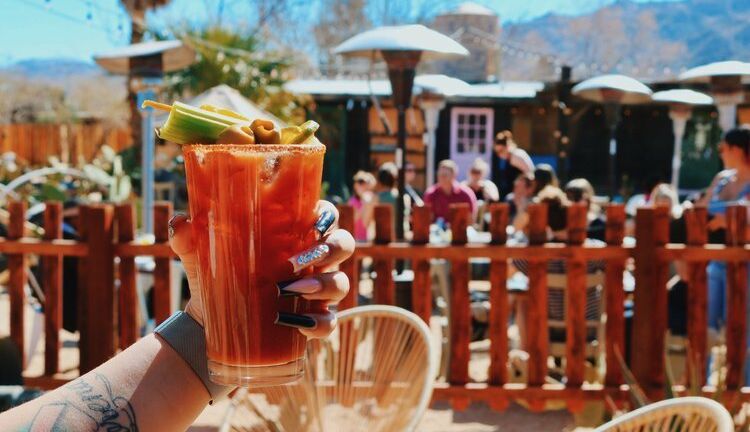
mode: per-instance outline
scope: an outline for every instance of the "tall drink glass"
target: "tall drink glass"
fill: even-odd
[[[190,214],[197,250],[198,270],[204,314],[209,374],[213,382],[229,385],[276,385],[294,381],[303,374],[306,338],[295,329],[275,324],[278,312],[303,313],[310,307],[304,299],[293,297],[280,297],[276,283],[307,273],[294,274],[290,258],[314,244],[317,240],[313,228],[316,218],[316,205],[320,195],[324,151],[324,145],[195,145],[183,145]]]

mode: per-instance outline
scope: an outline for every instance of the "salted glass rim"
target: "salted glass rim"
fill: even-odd
[[[183,151],[194,150],[199,150],[212,152],[219,151],[244,152],[262,153],[273,152],[315,153],[325,152],[326,146],[322,144],[186,144],[182,146]]]

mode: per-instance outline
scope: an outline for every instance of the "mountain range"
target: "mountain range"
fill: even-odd
[[[526,22],[504,24],[502,38],[525,51],[547,53],[575,67],[598,65],[600,73],[616,69],[635,75],[659,75],[666,67],[670,73],[710,62],[734,59],[750,62],[750,0],[692,0],[649,2],[635,2],[628,0],[619,0],[589,14],[578,16],[548,14]]]
[[[731,59],[750,60],[750,0],[693,0],[641,2],[618,0],[588,14],[577,16],[549,14],[525,22],[503,23],[501,42],[511,48],[503,54],[504,79],[529,79],[534,72],[537,54],[553,58],[556,64],[568,64],[574,67],[574,78],[600,73],[616,71],[643,78],[674,76],[679,70],[710,62]],[[63,87],[74,78],[93,78],[105,76],[105,72],[95,64],[76,60],[56,58],[24,60],[1,69],[0,73],[20,76]],[[547,79],[537,74],[536,79]]]

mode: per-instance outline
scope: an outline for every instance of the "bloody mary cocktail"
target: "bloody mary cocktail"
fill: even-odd
[[[278,312],[303,313],[308,309],[307,301],[297,297],[280,297],[276,283],[306,274],[294,274],[289,258],[311,246],[317,241],[313,227],[317,217],[315,209],[319,198],[325,148],[322,144],[289,145],[242,145],[196,144],[183,146],[190,212],[199,265],[198,270],[204,314],[209,372],[211,379],[218,383],[233,385],[272,385],[295,381],[303,372],[306,338],[296,329],[275,324]]]

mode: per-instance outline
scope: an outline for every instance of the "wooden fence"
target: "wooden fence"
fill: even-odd
[[[0,152],[14,152],[18,158],[34,165],[47,164],[49,156],[56,156],[63,162],[77,163],[81,158],[86,161],[90,161],[102,145],[106,144],[118,152],[130,146],[131,142],[130,134],[128,128],[107,128],[97,122],[93,124],[12,124],[0,125]]]
[[[683,260],[689,262],[688,347],[695,373],[704,382],[707,360],[707,290],[706,265],[709,260],[728,261],[728,285],[727,364],[725,403],[748,396],[750,388],[742,388],[742,373],[745,356],[746,302],[750,246],[746,245],[747,208],[731,207],[727,213],[727,244],[707,244],[707,212],[703,207],[686,211],[687,244],[668,244],[669,217],[667,208],[644,208],[637,210],[635,246],[624,246],[625,212],[620,204],[607,207],[606,247],[586,246],[586,209],[577,205],[568,209],[568,245],[546,243],[547,212],[543,205],[530,205],[529,246],[506,246],[507,206],[499,203],[490,207],[491,244],[467,244],[466,228],[470,220],[468,207],[456,206],[451,209],[452,244],[429,245],[430,208],[417,208],[413,214],[413,238],[409,243],[393,242],[392,207],[379,205],[375,210],[376,236],[373,243],[359,244],[354,256],[341,265],[352,281],[352,286],[358,286],[360,259],[371,256],[377,277],[374,282],[374,303],[394,304],[396,296],[392,273],[397,259],[410,260],[414,275],[411,294],[413,310],[427,322],[433,310],[429,260],[442,257],[451,263],[449,368],[445,382],[436,383],[433,399],[450,401],[455,409],[463,409],[472,401],[485,401],[495,409],[503,409],[512,400],[525,399],[533,409],[542,409],[546,400],[565,400],[571,412],[579,410],[585,400],[609,398],[619,403],[628,399],[627,387],[614,352],[625,352],[625,333],[623,271],[629,258],[634,260],[635,278],[631,368],[642,387],[652,398],[664,397],[668,262]],[[174,258],[166,239],[172,206],[158,203],[155,213],[156,245],[134,244],[134,209],[130,204],[82,207],[80,218],[82,241],[60,240],[62,207],[54,202],[46,206],[44,239],[22,238],[25,204],[14,202],[9,205],[11,216],[8,239],[0,239],[0,252],[8,256],[11,336],[19,347],[24,347],[23,324],[26,256],[33,253],[42,257],[45,300],[45,373],[41,376],[24,378],[27,385],[51,388],[66,382],[57,376],[59,365],[59,331],[61,323],[61,256],[81,257],[79,276],[80,373],[89,371],[138,339],[135,256],[146,255],[156,257],[154,296],[156,322],[160,322],[170,315],[170,259]],[[606,260],[605,310],[606,320],[605,357],[606,375],[601,385],[584,381],[585,344],[586,260]],[[468,286],[471,257],[489,257],[490,302],[489,337],[491,342],[488,381],[472,383],[469,374],[471,318]],[[510,383],[508,373],[508,259],[519,258],[529,260],[528,316],[527,320],[528,380],[524,383]],[[545,384],[548,370],[547,285],[547,261],[561,259],[567,262],[566,356],[564,384]],[[340,226],[352,230],[354,221],[352,207],[340,207]],[[354,289],[339,305],[343,309],[357,305],[357,293]],[[704,385],[703,392],[709,394],[717,389]],[[685,386],[675,386],[676,392],[686,392]]]

